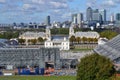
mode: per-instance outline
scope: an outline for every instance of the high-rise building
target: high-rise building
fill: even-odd
[[[72,14],[72,23],[77,24],[77,14]]]
[[[86,13],[86,17],[87,21],[92,21],[92,8],[90,7],[88,7]]]
[[[49,26],[50,26],[50,16],[47,16],[46,19],[46,25]]]
[[[83,18],[83,14],[82,13],[78,13],[77,16],[77,24],[80,26],[78,27],[82,27]]]
[[[114,22],[114,14],[111,14],[110,19],[111,22]]]
[[[120,21],[120,13],[117,13],[116,16],[116,21]]]
[[[82,13],[78,13],[77,16],[77,22],[78,24],[83,21],[83,14]]]
[[[106,22],[106,10],[104,8],[103,10],[99,10],[99,12],[101,16],[103,22]]]
[[[95,21],[99,21],[99,23],[102,19],[102,15],[100,14],[98,9],[94,10],[92,14],[93,14],[92,20]]]
[[[116,26],[119,27],[120,27],[120,13],[117,13],[116,16]]]

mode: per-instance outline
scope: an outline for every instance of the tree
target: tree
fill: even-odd
[[[39,37],[38,40],[38,42],[44,42],[44,39],[41,37]]]
[[[76,37],[76,42],[80,43],[81,42],[81,38],[80,37]]]
[[[81,59],[81,61],[78,65],[77,76],[77,80],[111,80],[111,77],[113,77],[115,73],[114,65],[113,64],[110,60],[111,59],[106,58],[106,57],[96,54],[91,54],[93,55],[88,55]]]
[[[28,39],[27,43],[28,41],[29,45],[31,43],[31,39]]]
[[[111,39],[119,34],[117,32],[109,31],[111,30],[107,30],[105,31],[104,31],[100,33],[100,37],[106,37],[107,39]]]
[[[97,38],[93,38],[94,43],[97,43],[98,41],[98,39]]]
[[[91,39],[93,38],[87,38],[87,42],[90,43],[91,43]]]
[[[76,41],[75,36],[71,36],[69,40],[71,41],[69,42],[73,42],[72,43]]]
[[[25,39],[18,39],[18,42],[21,44],[25,43]]]
[[[96,38],[88,38],[87,41],[89,43],[97,43],[98,41],[98,39]]]
[[[83,43],[86,43],[87,42],[87,38],[85,37],[83,37],[82,40]]]
[[[37,43],[37,39],[31,39],[31,43],[35,45]]]

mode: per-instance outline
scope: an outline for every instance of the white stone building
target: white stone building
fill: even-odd
[[[69,32],[69,38],[72,36],[83,38],[83,37],[90,38],[97,38],[97,40],[100,36],[99,33],[94,31],[84,32],[79,32],[81,31],[77,32],[74,32],[74,31],[73,27],[70,27]]]
[[[39,39],[37,38],[42,37],[44,39],[50,40],[51,38],[51,32],[49,28],[48,29],[47,27],[45,32],[30,32],[28,31],[19,36],[19,39],[25,39],[26,40],[25,44],[28,45],[28,40],[33,39]]]
[[[45,48],[59,48],[61,50],[69,50],[70,49],[70,45],[69,40],[68,41],[65,37],[64,39],[56,39],[44,41],[46,42],[44,44]]]
[[[50,28],[46,28],[46,32],[29,32],[29,31],[24,33],[18,37],[21,39],[29,40],[30,39],[39,39],[37,38],[42,37],[44,39],[50,39],[51,37],[51,33],[49,29]]]
[[[98,45],[103,45],[108,42],[108,39],[106,38],[99,38],[98,41]]]

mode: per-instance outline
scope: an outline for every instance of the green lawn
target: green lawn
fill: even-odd
[[[87,51],[94,50],[90,48],[88,49],[84,49],[74,48],[76,49],[71,49],[71,51]]]
[[[74,76],[0,76],[0,80],[76,80],[76,77]]]
[[[119,77],[115,80],[120,80],[120,77]]]
[[[0,80],[76,80],[76,77],[74,76],[0,76]],[[120,77],[116,77],[118,78],[114,80],[120,80]]]

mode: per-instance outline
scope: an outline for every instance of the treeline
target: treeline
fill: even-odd
[[[118,35],[118,33],[114,31],[108,30],[106,30],[100,33],[100,37],[105,37],[110,40],[111,39],[116,36]]]
[[[18,39],[19,44],[22,44],[20,45],[25,44],[26,41],[28,44],[36,45],[34,44],[43,44],[43,42],[47,39],[43,39],[42,37],[37,38],[39,39],[28,39],[27,41],[24,39]]]
[[[15,31],[16,32],[8,31],[6,32],[1,32],[0,34],[0,38],[9,39],[14,38],[18,38],[19,36],[19,32]]]
[[[68,35],[69,33],[69,28],[55,28],[51,29],[51,34],[55,35],[56,34]]]
[[[55,28],[51,29],[51,34],[55,35],[56,34],[68,35],[69,33],[69,28]],[[74,28],[74,29],[75,32],[79,31],[83,31],[83,32],[87,31],[91,31],[90,28]]]
[[[31,31],[36,32],[37,31],[38,32],[42,32],[40,31],[45,32],[45,29],[37,29],[39,30],[35,29],[25,29],[23,30],[17,30],[3,31],[5,32],[1,31],[0,34],[0,38],[9,39],[14,38],[18,38],[20,34],[21,34],[27,31]],[[98,32],[100,35],[100,37],[105,37],[109,39],[111,39],[117,35],[119,34],[115,31],[113,31],[109,29],[110,30],[106,29],[95,29],[94,31]],[[51,30],[51,34],[54,35],[60,35],[58,34],[63,35],[69,35],[69,28],[54,28],[52,29]],[[80,28],[75,28],[74,30],[75,32],[79,31],[83,31],[83,32],[87,31],[91,31],[90,28],[84,28],[78,29]]]
[[[82,44],[91,43],[97,43],[98,41],[98,39],[97,38],[93,38],[81,37],[83,38],[79,37],[71,36],[69,39],[71,43],[76,43],[77,44],[84,43]]]

